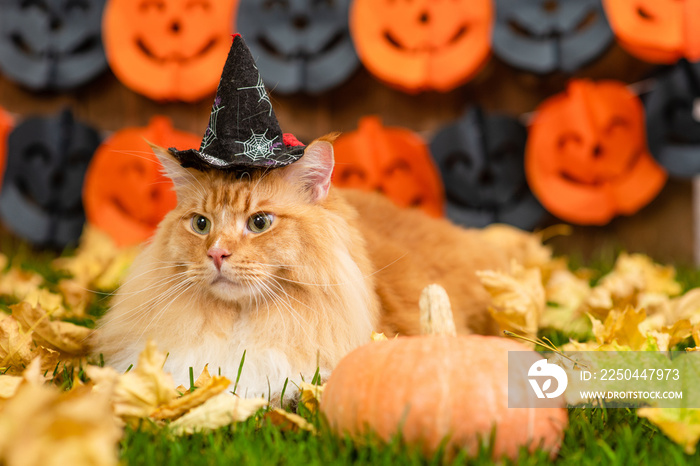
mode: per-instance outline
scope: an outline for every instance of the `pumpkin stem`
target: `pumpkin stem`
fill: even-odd
[[[445,289],[436,284],[432,284],[423,289],[419,300],[420,314],[420,324],[421,334],[426,335],[445,335],[456,336],[456,331],[449,298]]]

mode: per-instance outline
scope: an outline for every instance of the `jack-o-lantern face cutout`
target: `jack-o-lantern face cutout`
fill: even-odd
[[[164,216],[175,207],[177,200],[171,181],[162,175],[160,163],[146,141],[164,147],[190,148],[200,146],[200,137],[190,133],[174,130],[166,117],[154,117],[146,128],[125,128],[115,133],[98,148],[88,170],[83,193],[83,200],[88,221],[111,236],[115,243],[121,246],[128,246],[140,243],[149,239]]]
[[[594,59],[606,50],[614,38],[600,0],[496,0],[496,19],[493,32],[492,43],[494,54],[510,65],[537,73],[547,73],[555,71],[573,72]]]
[[[84,175],[91,157],[100,143],[99,136],[94,129],[74,121],[71,112],[65,111],[57,117],[50,118],[44,117],[31,118],[24,121],[11,132],[8,141],[8,159],[0,199],[0,216],[5,224],[18,235],[37,245],[61,247],[78,242],[85,219],[81,198]]]
[[[0,108],[0,190],[2,186],[2,181],[4,173],[6,161],[6,155],[7,139],[10,132],[12,128],[12,120],[6,112]]]
[[[265,84],[275,92],[285,94],[299,92],[314,94],[323,92],[342,83],[358,68],[359,61],[349,34],[348,23],[349,0],[240,0],[237,16],[237,29],[245,39]]]
[[[478,72],[488,59],[490,51],[490,40],[493,12],[490,0],[453,0],[445,1],[423,0],[355,0],[350,10],[350,28],[357,52],[366,68],[378,78],[407,92],[416,92],[427,90],[448,91],[467,81]]]
[[[471,227],[483,227],[492,223],[506,223],[525,229],[534,229],[546,212],[529,190],[524,173],[524,154],[527,132],[524,126],[513,118],[500,115],[486,115],[478,108],[472,108],[456,123],[439,130],[431,142],[431,152],[441,173],[447,201],[447,216],[456,223]]]
[[[613,81],[592,82],[585,80],[572,80],[569,84],[567,91],[547,99],[537,109],[528,138],[525,163],[527,179],[533,192],[549,211],[566,221],[582,224],[605,224],[618,214],[631,215],[652,200],[664,185],[667,176],[647,151],[644,129],[644,116],[642,104],[622,83]]]
[[[420,137],[408,129],[396,127],[383,127],[380,118],[373,116],[360,119],[358,130],[341,135],[334,143],[335,165],[332,181],[336,186],[379,192],[383,193],[401,207],[418,207],[431,216],[438,217],[443,215],[444,207],[444,197],[442,185],[438,172],[433,163],[427,146]]]
[[[100,35],[101,18],[105,0],[5,0],[1,3],[0,24],[0,70],[9,78],[34,90],[63,90],[76,87],[90,80],[106,69],[107,63]]]
[[[103,21],[103,37],[108,60],[115,75],[128,87],[154,100],[169,100],[196,101],[214,92],[218,84],[222,68],[231,45],[232,17],[235,0],[108,0]]]
[[[700,60],[700,0],[602,0],[610,23],[619,43],[628,51],[643,60],[655,63],[674,63],[683,57],[693,61]]]
[[[645,98],[647,137],[650,151],[655,158],[671,175],[681,177],[691,177],[700,174],[700,63],[691,64],[682,60],[666,74],[658,79],[653,89]]]

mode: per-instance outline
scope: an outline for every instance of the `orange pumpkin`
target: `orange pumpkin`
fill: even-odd
[[[654,161],[646,146],[643,106],[637,97],[628,90],[623,83],[612,81],[571,80],[566,91],[547,99],[538,107],[530,129],[525,156],[526,175],[532,191],[549,211],[562,219],[573,223],[603,225],[619,214],[631,215],[651,201],[663,187],[667,178],[665,171]]]
[[[568,420],[567,411],[558,403],[548,403],[547,407],[508,408],[509,391],[523,397],[516,399],[528,406],[539,405],[527,381],[529,364],[543,358],[520,343],[498,337],[474,336],[437,336],[399,337],[401,338],[366,345],[355,350],[342,359],[331,375],[325,387],[321,402],[321,409],[335,433],[358,437],[370,430],[387,442],[399,432],[408,445],[421,445],[424,454],[433,455],[446,438],[446,453],[450,455],[460,448],[472,455],[478,451],[480,439],[488,441],[494,427],[493,458],[498,459],[504,455],[517,459],[520,447],[525,446],[531,451],[538,447],[555,452],[560,445]],[[508,351],[527,351],[517,359],[528,362],[523,367],[509,368]]]
[[[7,144],[8,136],[11,131],[12,127],[12,120],[10,116],[0,107],[0,188],[2,187],[2,183],[4,176],[5,166],[7,154]]]
[[[419,207],[431,216],[438,217],[443,215],[444,207],[444,194],[440,175],[432,160],[426,143],[417,135],[408,129],[397,127],[383,127],[380,118],[375,116],[361,118],[356,131],[341,135],[334,143],[334,151],[336,163],[332,181],[336,186],[382,192],[401,207]]]
[[[173,209],[177,202],[171,181],[160,173],[161,165],[146,141],[165,147],[190,148],[199,146],[200,138],[193,134],[174,130],[169,119],[159,116],[152,118],[147,128],[125,128],[115,133],[98,148],[94,155],[86,175],[83,191],[83,202],[88,221],[111,236],[119,246],[134,245],[149,239],[166,213]]]
[[[490,0],[455,0],[445,1],[423,0],[406,1],[384,0],[354,0],[350,13],[350,28],[357,52],[365,67],[378,78],[407,92],[416,92],[427,90],[448,91],[467,81],[476,74],[487,61],[490,53],[490,39],[493,20],[493,8]]]
[[[683,57],[691,61],[700,60],[700,0],[604,0],[604,6],[612,28],[620,44],[631,53],[644,60],[656,63],[674,63]]]
[[[214,92],[217,88],[222,68],[230,48],[235,0],[108,0],[103,18],[103,40],[109,64],[115,75],[128,87],[154,100],[179,100],[193,102]]]

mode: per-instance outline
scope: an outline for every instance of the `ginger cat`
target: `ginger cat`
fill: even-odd
[[[279,395],[286,379],[310,381],[318,366],[325,379],[340,359],[352,349],[369,341],[372,330],[409,335],[418,333],[418,298],[423,287],[436,282],[448,290],[459,333],[493,333],[496,328],[486,309],[489,298],[473,272],[482,269],[506,269],[514,251],[505,251],[476,231],[459,228],[444,220],[431,219],[419,211],[402,210],[378,194],[347,191],[329,186],[334,162],[331,136],[309,144],[302,158],[289,166],[265,172],[234,173],[217,170],[200,171],[182,167],[166,149],[153,147],[177,190],[178,206],[163,219],[152,241],[139,256],[95,333],[94,350],[104,354],[106,362],[122,371],[134,362],[150,338],[169,354],[165,367],[178,383],[188,384],[189,366],[198,374],[208,362],[210,371],[235,379],[244,349],[247,353],[237,392],[242,396]]]

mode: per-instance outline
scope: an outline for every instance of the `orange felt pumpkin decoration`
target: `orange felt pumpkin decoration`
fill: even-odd
[[[608,81],[571,80],[566,92],[550,97],[538,107],[530,129],[525,158],[526,175],[532,191],[549,211],[562,219],[573,223],[603,225],[619,214],[631,215],[651,201],[662,188],[667,178],[665,171],[654,161],[646,146],[643,106],[637,97],[628,90],[623,83]]]
[[[350,13],[350,28],[357,52],[365,67],[378,78],[407,92],[416,92],[427,90],[448,91],[467,81],[478,72],[488,59],[490,52],[491,29],[493,21],[493,8],[490,0],[459,0],[443,1],[425,0],[405,1],[383,0],[354,0]]]
[[[115,75],[128,87],[154,100],[179,100],[192,102],[216,91],[222,69],[230,47],[235,0],[108,0],[103,17],[103,40],[109,64]]]
[[[401,207],[419,207],[431,216],[438,217],[443,215],[444,207],[444,194],[440,175],[432,160],[426,143],[417,135],[408,129],[397,127],[383,127],[380,118],[375,116],[361,118],[356,131],[341,135],[334,143],[334,151],[336,164],[332,180],[336,186],[382,192]]]
[[[2,182],[4,175],[7,153],[7,144],[8,136],[11,131],[12,127],[12,120],[10,116],[0,107],[0,190],[2,186]]]
[[[193,134],[174,130],[166,117],[153,117],[146,128],[125,128],[115,133],[96,150],[86,175],[83,191],[83,201],[87,219],[92,224],[109,234],[119,246],[134,245],[149,239],[166,213],[173,209],[177,202],[171,181],[160,173],[161,165],[146,141],[165,147],[190,148],[199,146],[200,138]]]
[[[521,446],[528,447],[531,451],[538,447],[555,452],[560,445],[567,422],[567,411],[560,406],[540,408],[508,408],[508,391],[513,389],[513,382],[508,379],[516,374],[520,380],[517,391],[533,401],[524,403],[535,407],[535,396],[527,382],[529,364],[542,358],[533,351],[521,359],[528,360],[528,366],[508,369],[508,351],[529,351],[526,346],[501,337],[473,336],[443,336],[430,335],[398,338],[366,345],[355,350],[342,359],[329,378],[322,396],[321,409],[335,433],[360,437],[370,430],[387,442],[399,432],[408,445],[421,445],[424,454],[431,457],[447,437],[446,452],[449,456],[459,449],[464,449],[472,456],[478,451],[480,440],[488,440],[494,427],[493,459],[499,459],[504,455],[516,459]]]
[[[631,53],[644,60],[656,63],[674,63],[683,57],[691,61],[700,60],[700,0],[604,0],[604,6],[612,28],[620,44]]]

